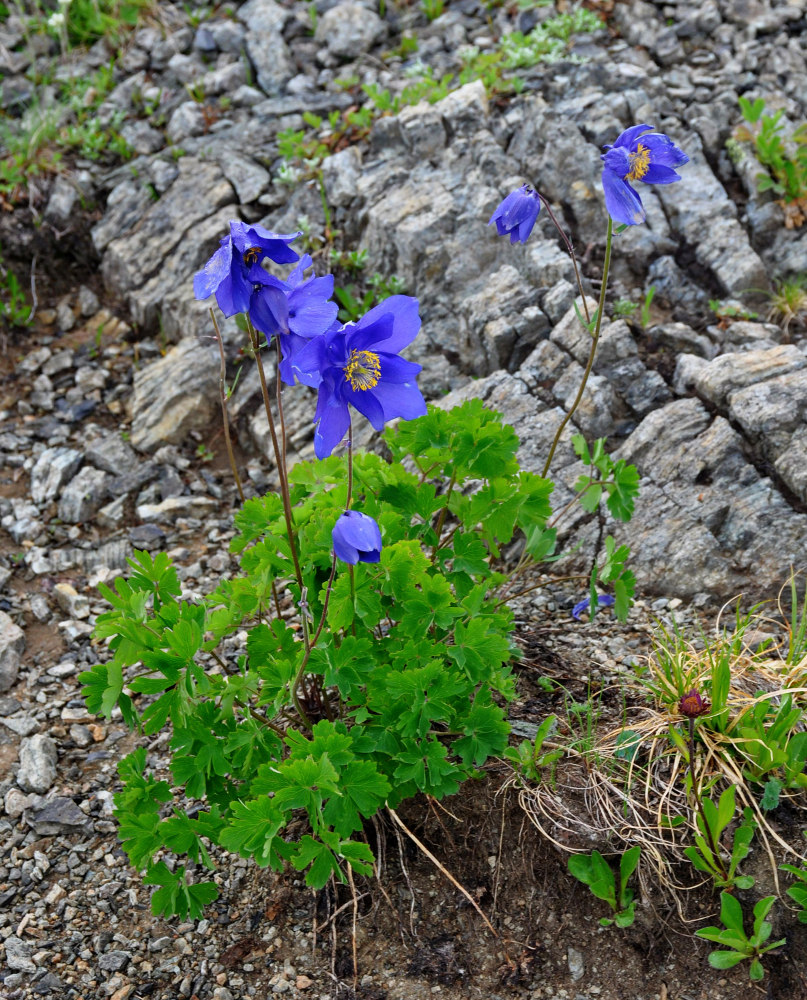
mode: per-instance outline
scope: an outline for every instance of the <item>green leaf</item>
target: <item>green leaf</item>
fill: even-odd
[[[640,859],[641,849],[640,845],[636,845],[624,852],[620,860],[620,901],[623,898],[628,880],[636,869]]]
[[[231,815],[226,826],[222,828],[219,839],[221,846],[244,857],[252,857],[261,868],[270,864],[276,869],[282,867],[282,859],[277,852],[278,833],[285,824],[286,818],[276,804],[269,797],[263,796],[244,803],[236,801],[231,805]]]
[[[734,951],[714,951],[709,954],[708,959],[710,965],[714,968],[723,970],[732,968],[737,965],[748,957],[746,954]]]
[[[510,727],[504,716],[503,709],[491,703],[489,693],[480,691],[476,696],[472,707],[467,716],[459,722],[465,735],[452,744],[452,752],[460,756],[464,765],[472,765],[481,766],[491,756],[502,753],[506,746],[510,731]]]
[[[274,803],[280,810],[287,811],[304,807],[311,821],[315,825],[324,797],[331,794],[339,794],[337,772],[325,754],[318,760],[308,759],[288,760],[279,764],[269,764],[261,766],[251,788],[252,794],[274,793]]]
[[[339,789],[342,795],[330,798],[323,809],[323,818],[341,836],[347,836],[362,829],[362,818],[370,818],[382,807],[391,789],[390,782],[379,772],[375,761],[355,761],[341,768],[339,776]]]
[[[457,766],[448,761],[448,755],[445,747],[435,739],[428,739],[419,743],[409,744],[412,748],[398,753],[397,758],[399,762],[394,774],[396,782],[404,783],[411,782],[421,791],[440,799],[457,791],[463,775]]]
[[[743,917],[742,909],[737,899],[732,894],[725,892],[721,892],[721,906],[720,919],[726,928],[734,929],[744,936]]]
[[[187,884],[185,877],[185,869],[181,867],[174,872],[170,871],[165,863],[161,861],[151,866],[143,880],[144,884],[162,886],[152,896],[151,905],[153,914],[167,917],[178,916],[183,920],[187,918],[196,919],[201,917],[204,905],[218,898],[218,890],[213,882]]]
[[[297,852],[290,857],[291,863],[297,871],[301,871],[311,866],[305,877],[306,884],[316,889],[321,889],[333,874],[341,882],[345,881],[339,866],[337,858],[329,847],[309,835],[305,835],[301,839]]]
[[[493,628],[485,618],[479,617],[471,620],[467,626],[460,623],[456,625],[454,635],[454,645],[447,648],[448,656],[462,669],[473,683],[481,683],[490,680],[499,667],[511,658],[510,642],[499,632]]]
[[[118,702],[123,690],[123,675],[120,663],[115,658],[106,664],[95,664],[89,671],[85,671],[80,674],[78,679],[84,685],[81,692],[86,701],[88,711],[94,714],[101,714],[108,719],[113,709]]]

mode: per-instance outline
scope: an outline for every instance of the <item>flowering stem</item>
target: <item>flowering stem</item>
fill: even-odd
[[[613,222],[609,216],[606,243],[606,247],[599,303],[596,318],[596,323],[588,360],[578,392],[572,405],[560,425],[555,435],[542,473],[543,477],[547,476],[556,449],[563,431],[577,408],[583,396],[593,366],[601,330],[611,253],[613,229]],[[585,296],[583,300],[585,306]]]
[[[241,502],[244,503],[245,497],[232,446],[228,416],[225,382],[226,376],[226,365],[222,339],[218,323],[212,306],[209,311],[213,325],[220,354],[220,395],[224,435],[229,460],[235,483]]]
[[[282,461],[284,472],[287,468],[287,439],[282,397],[282,382],[280,368],[282,361],[282,349],[280,343],[279,336],[275,337],[277,353],[276,388],[276,394],[281,434],[281,447]]]
[[[272,414],[265,373],[260,352],[260,346],[258,335],[247,315],[247,323],[251,344],[258,369],[264,404],[275,454],[287,532],[295,573],[296,580],[302,594],[303,585],[292,521],[291,504],[285,465]]]
[[[724,865],[714,838],[714,834],[704,812],[695,773],[695,718],[688,718],[689,771],[693,794],[698,812],[701,818],[703,825],[715,863],[724,879],[728,879],[728,873]]]
[[[586,297],[583,289],[582,282],[574,249],[570,239],[553,212],[549,202],[535,189],[550,218],[560,235],[566,246],[573,264],[577,285],[582,299],[584,312],[586,317],[586,321],[590,323],[590,317]]]

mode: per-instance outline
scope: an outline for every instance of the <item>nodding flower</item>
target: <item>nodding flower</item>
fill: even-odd
[[[332,542],[335,555],[343,561],[353,565],[359,562],[379,563],[382,546],[381,534],[378,524],[372,517],[355,510],[345,510],[335,524],[332,533]]]
[[[693,689],[683,695],[679,703],[679,710],[681,714],[690,719],[694,719],[707,713],[710,711],[710,705],[700,694],[696,689]]]
[[[488,225],[496,223],[498,236],[510,235],[511,244],[518,242],[524,243],[530,235],[539,213],[541,205],[541,198],[534,189],[526,184],[507,195],[495,210],[489,221]]]

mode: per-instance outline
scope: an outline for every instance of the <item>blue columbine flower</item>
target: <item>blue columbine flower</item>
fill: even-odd
[[[511,243],[526,242],[532,230],[540,210],[541,204],[540,197],[536,191],[526,184],[520,188],[508,194],[495,210],[488,224],[496,223],[498,235],[503,236],[509,234]]]
[[[581,620],[581,615],[589,609],[590,603],[590,596],[587,597],[576,604],[572,611],[572,616],[577,620]],[[610,607],[615,604],[615,596],[606,594],[597,596],[597,606]]]
[[[332,542],[335,555],[343,561],[354,565],[358,562],[379,563],[382,546],[381,534],[377,522],[370,516],[354,510],[346,510],[341,515],[334,526],[332,533]]]
[[[305,253],[285,281],[268,274],[260,265],[253,265],[248,277],[254,282],[253,292],[249,307],[250,317],[255,327],[269,339],[274,335],[279,335],[283,359],[280,368],[281,376],[286,383],[293,385],[295,380],[291,359],[308,339],[322,334],[332,327],[337,317],[338,305],[330,300],[334,290],[334,276],[330,275],[303,280],[303,272],[313,264],[311,256]]]
[[[634,225],[644,222],[646,216],[640,197],[628,182],[635,181],[652,184],[668,184],[681,180],[675,169],[689,161],[689,157],[664,134],[651,131],[652,127],[646,124],[638,124],[623,131],[612,146],[605,145],[606,152],[600,156],[604,163],[602,180],[607,210],[611,218],[619,224]]]
[[[204,299],[215,293],[219,307],[226,316],[248,311],[254,283],[249,278],[250,269],[267,257],[279,264],[294,263],[300,257],[288,244],[301,235],[301,231],[294,234],[276,234],[257,224],[251,225],[234,219],[230,224],[230,235],[221,239],[219,248],[200,271],[194,275],[194,291],[196,299]]]
[[[366,417],[376,430],[381,430],[386,422],[395,417],[410,419],[426,414],[426,405],[414,380],[422,366],[399,357],[399,352],[413,340],[421,327],[417,298],[396,294],[382,301],[356,323],[337,327],[308,341],[290,358],[290,369],[300,382],[319,389],[316,413],[315,452],[319,459],[328,457],[346,434],[350,420],[348,406],[352,406]]]

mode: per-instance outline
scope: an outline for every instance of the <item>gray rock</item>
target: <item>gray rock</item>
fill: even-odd
[[[30,488],[31,497],[35,504],[42,505],[55,498],[65,484],[74,476],[82,462],[83,457],[80,451],[64,447],[46,449],[38,458],[32,470]]]
[[[57,227],[64,227],[69,223],[78,199],[79,193],[76,187],[66,175],[59,174],[54,182],[44,214],[45,219]]]
[[[226,19],[209,21],[204,25],[219,51],[239,54],[242,50],[246,32],[242,25],[232,20]]]
[[[233,191],[216,164],[201,162],[190,157],[183,157],[179,162],[179,176],[170,188],[170,196],[151,204],[131,231],[112,241],[107,247],[102,264],[102,272],[111,289],[120,295],[141,286],[148,278],[160,272],[166,260],[170,260],[176,248],[188,242],[197,244],[199,237],[196,232],[199,223],[225,204],[232,203]],[[184,238],[190,229],[194,238],[189,241]],[[204,248],[196,245],[196,257]]]
[[[25,795],[19,789],[12,787],[6,793],[4,801],[4,808],[7,816],[11,819],[17,819],[22,815],[24,811],[32,806],[36,797],[33,795]]]
[[[123,124],[120,133],[123,139],[131,146],[135,153],[142,155],[155,153],[164,147],[165,141],[162,133],[148,124],[149,123],[140,119]]]
[[[56,779],[56,768],[58,756],[56,744],[52,738],[44,734],[38,734],[22,740],[19,753],[20,765],[16,781],[23,790],[43,794],[48,791]]]
[[[187,101],[180,105],[172,114],[166,129],[166,137],[171,143],[178,144],[191,137],[201,135],[205,132],[207,127],[202,106],[194,101]]]
[[[151,196],[147,189],[134,181],[127,178],[110,192],[107,201],[105,215],[97,225],[92,228],[91,235],[96,250],[101,253],[112,241],[121,237],[126,233],[140,220],[151,204]]]
[[[0,610],[0,693],[7,691],[15,685],[18,676],[21,656],[25,648],[25,638],[23,630],[16,624],[6,612]]]
[[[28,737],[39,728],[39,724],[33,717],[26,715],[21,715],[7,717],[0,719],[1,723],[13,732],[22,737]]]
[[[80,314],[83,318],[87,318],[96,314],[100,307],[100,302],[97,295],[87,285],[81,285],[78,294],[78,305]]]
[[[136,372],[131,407],[137,418],[133,425],[132,444],[142,452],[153,452],[163,444],[182,442],[190,430],[208,427],[217,406],[216,396],[219,376],[219,362],[216,349],[211,345],[200,345],[194,340],[184,340],[160,360]]]
[[[117,498],[99,509],[95,519],[99,527],[109,531],[114,531],[121,527],[127,500],[126,494]]]
[[[78,524],[90,520],[101,506],[106,493],[108,474],[96,468],[85,466],[68,484],[62,491],[58,509],[58,515],[62,521],[71,524]]]
[[[344,0],[329,10],[319,19],[315,33],[315,39],[321,45],[325,45],[329,53],[338,59],[351,60],[370,50],[374,44],[386,35],[386,25],[373,10],[351,0]]]
[[[18,937],[12,934],[5,938],[4,942],[6,963],[10,969],[21,972],[30,973],[36,972],[37,967],[31,958],[28,946]]]
[[[345,149],[325,159],[322,165],[323,180],[329,205],[339,207],[347,205],[356,197],[358,180],[362,167],[362,155],[358,145],[351,145]]]
[[[746,233],[737,220],[735,206],[705,160],[697,137],[690,134],[685,145],[691,162],[686,165],[687,198],[682,198],[668,189],[676,185],[658,186],[653,190],[661,201],[674,229],[693,247],[698,262],[711,270],[726,293],[736,295],[750,288],[765,288],[768,284],[767,272],[762,261],[751,247]]]
[[[68,617],[76,619],[88,618],[90,614],[89,599],[85,594],[80,594],[68,583],[60,582],[54,588],[54,595],[60,608]]]
[[[272,96],[279,94],[285,82],[293,76],[295,71],[289,52],[282,35],[282,29],[291,13],[272,0],[250,0],[238,10],[238,19],[247,25],[246,46],[249,57],[256,71],[258,85],[267,95]]]
[[[567,949],[567,961],[570,974],[573,981],[579,981],[585,974],[585,963],[583,954],[578,950],[570,946]]]
[[[85,447],[85,456],[88,462],[97,468],[116,476],[124,476],[137,468],[138,462],[137,455],[128,443],[121,438],[120,433],[108,432],[91,440]]]
[[[801,426],[795,431],[788,444],[786,449],[776,460],[774,464],[778,474],[790,489],[803,500],[807,500],[807,427]]]
[[[142,521],[171,522],[180,517],[196,517],[203,518],[209,515],[219,507],[216,500],[207,497],[190,495],[190,496],[171,497],[157,504],[146,504],[136,507],[136,514]]]
[[[33,815],[32,824],[36,833],[41,836],[50,836],[60,834],[68,834],[88,829],[89,823],[89,818],[78,806],[71,797],[57,797],[47,801],[44,806]]]
[[[98,965],[100,969],[106,972],[117,972],[122,970],[128,965],[132,958],[131,953],[121,950],[112,950],[101,955],[98,960]]]
[[[240,155],[233,151],[226,151],[219,158],[219,163],[225,176],[235,189],[238,200],[242,205],[246,205],[257,200],[270,184],[271,178],[270,173],[249,157]]]
[[[202,89],[205,95],[210,96],[231,93],[246,84],[247,78],[246,69],[242,61],[238,60],[218,68],[205,74],[201,81]]]
[[[719,406],[725,406],[730,394],[741,388],[803,368],[807,365],[807,357],[795,345],[780,345],[770,348],[722,355],[714,359],[700,369],[694,380],[694,386],[697,392]]]

